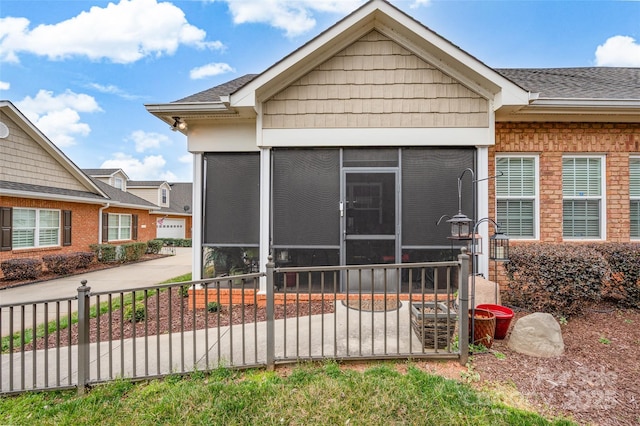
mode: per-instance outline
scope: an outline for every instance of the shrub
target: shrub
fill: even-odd
[[[129,322],[133,322],[136,323],[144,320],[146,316],[146,313],[144,305],[139,304],[135,306],[135,313],[132,305],[129,305],[125,310],[124,315],[124,319]]]
[[[86,268],[91,264],[93,263],[96,257],[95,253],[91,252],[78,252],[74,254],[77,256],[77,260],[78,264],[77,267],[78,269],[82,269]]]
[[[183,297],[188,297],[189,295],[189,290],[191,286],[189,285],[184,285],[179,288],[179,294]]]
[[[220,303],[213,301],[215,302],[210,302],[207,304],[207,308],[206,308],[208,312],[217,312],[221,310],[221,306]]]
[[[21,280],[34,279],[40,276],[42,272],[42,263],[39,259],[27,258],[21,258],[19,259],[10,259],[0,263],[0,268],[2,271],[6,280]]]
[[[608,264],[611,273],[610,278],[603,283],[603,289],[602,294],[603,298],[614,301],[623,307],[640,308],[640,244],[634,243],[604,243],[600,244],[592,244],[591,247],[603,255]]]
[[[164,238],[162,240],[164,245],[166,246],[183,247],[192,247],[192,240],[190,239],[165,238]]]
[[[121,253],[120,254],[120,260],[123,262],[130,262],[139,260],[145,253],[147,248],[147,243],[139,242],[134,243],[127,243],[120,246]]]
[[[66,275],[71,273],[78,268],[79,261],[79,257],[74,254],[53,254],[51,255],[46,255],[42,257],[43,262],[46,267],[48,271],[61,275]]]
[[[164,244],[162,240],[160,239],[155,239],[147,242],[147,248],[146,252],[152,254],[159,254]]]
[[[529,244],[510,248],[510,262],[504,264],[509,280],[505,300],[516,306],[531,310],[547,312],[559,316],[569,317],[582,314],[590,304],[600,299],[603,281],[609,277],[608,265],[603,255],[589,245],[569,244]]]
[[[109,244],[91,244],[90,248],[96,255],[96,257],[99,262],[106,263],[114,262],[118,260],[117,255],[117,246]]]

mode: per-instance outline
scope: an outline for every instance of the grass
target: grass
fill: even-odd
[[[75,391],[32,393],[0,399],[0,424],[137,424],[283,425],[304,424],[325,425],[421,424],[428,425],[569,425],[574,423],[561,419],[547,420],[537,414],[497,402],[486,393],[475,390],[469,385],[430,374],[410,364],[408,368],[398,369],[399,363],[375,363],[363,372],[341,368],[335,361],[322,364],[302,364],[283,374],[261,370],[247,370],[241,372],[220,368],[208,374],[196,373],[189,376],[170,376],[162,380],[134,383],[122,380],[95,387],[86,396],[78,396]]]
[[[58,329],[62,330],[78,322],[78,312],[73,312],[70,317],[66,315],[60,317],[59,325],[55,320],[47,323],[38,325],[35,329],[35,340],[45,336],[45,326],[48,334],[54,334]],[[13,348],[20,347],[23,336],[25,345],[34,340],[34,329],[25,329],[24,333],[17,332],[10,336],[3,337],[0,342],[0,353],[5,353],[9,351],[10,341],[13,340]],[[111,304],[111,310],[114,311],[123,307],[125,308],[132,305],[132,294],[127,294],[121,299],[118,297],[113,298]],[[95,318],[98,312],[103,315],[109,312],[109,302],[103,302],[98,306],[91,306],[90,311],[90,318]],[[165,281],[159,284],[169,284],[187,281],[191,281],[191,272]],[[136,292],[136,302],[145,300],[145,291]],[[156,294],[156,290],[150,290],[146,292],[146,297],[150,297]]]

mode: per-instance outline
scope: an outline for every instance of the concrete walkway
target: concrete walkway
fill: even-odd
[[[222,366],[240,367],[266,365],[266,322],[261,322],[201,330],[143,337],[90,344],[90,381],[112,380],[118,377],[132,378],[186,372]],[[411,316],[408,302],[403,302],[399,310],[384,312],[360,312],[337,302],[334,313],[275,320],[275,357],[281,361],[295,361],[300,359],[418,357],[455,358],[455,354],[442,349],[436,352],[432,349],[425,349],[410,325]],[[77,345],[47,351],[40,350],[0,355],[0,391],[7,392],[22,389],[37,389],[77,384]]]
[[[191,272],[192,256],[192,248],[177,247],[175,255],[153,260],[125,265],[22,286],[0,290],[0,305],[10,305],[26,303],[36,300],[48,300],[75,296],[82,280],[86,280],[92,292],[111,291],[152,286],[169,279]],[[9,319],[10,315],[8,309],[2,309],[0,320],[1,324],[0,336],[5,336],[9,334]],[[33,315],[32,304],[24,307],[25,329],[31,328],[33,324]],[[36,307],[36,325],[45,322],[44,309]],[[20,309],[14,309],[14,332],[20,324],[22,313]],[[68,305],[62,303],[61,314],[66,314]],[[73,300],[71,312],[77,311],[77,303]],[[49,312],[49,320],[55,319],[55,312]]]

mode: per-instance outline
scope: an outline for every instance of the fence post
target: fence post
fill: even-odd
[[[267,329],[266,336],[267,340],[266,345],[266,361],[268,370],[273,370],[275,367],[275,334],[274,301],[275,294],[274,293],[274,283],[275,265],[273,261],[273,257],[269,254],[268,258],[268,262],[266,266],[267,284],[266,293],[267,291],[267,303],[266,307],[267,323]]]
[[[87,287],[87,280],[82,280],[81,285],[78,289],[78,325],[77,378],[78,382],[77,384],[78,394],[81,395],[85,393],[86,387],[89,381],[89,367],[90,363],[89,344],[89,337],[90,303],[89,296],[91,287]]]
[[[469,263],[470,257],[467,253],[467,248],[463,247],[461,253],[458,257],[460,264],[460,269],[458,290],[459,306],[459,334],[458,338],[460,354],[460,362],[463,366],[467,364],[469,353],[469,322],[468,318],[469,302]]]

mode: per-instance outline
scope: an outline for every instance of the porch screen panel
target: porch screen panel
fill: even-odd
[[[259,200],[260,192],[260,153],[209,153],[205,155],[206,166],[204,212],[204,243],[219,245],[238,245],[257,246],[259,242],[260,210]]]
[[[466,168],[474,169],[474,148],[407,148],[402,150],[402,246],[442,246],[449,245],[450,226],[444,217],[439,226],[435,224],[442,215],[452,216],[458,213],[458,178]],[[470,218],[475,219],[473,210],[471,174],[467,171],[462,180],[462,212]]]
[[[340,153],[338,149],[280,149],[273,151],[273,245],[278,246],[304,246],[338,246],[340,242],[340,219],[339,215],[340,187]]]

